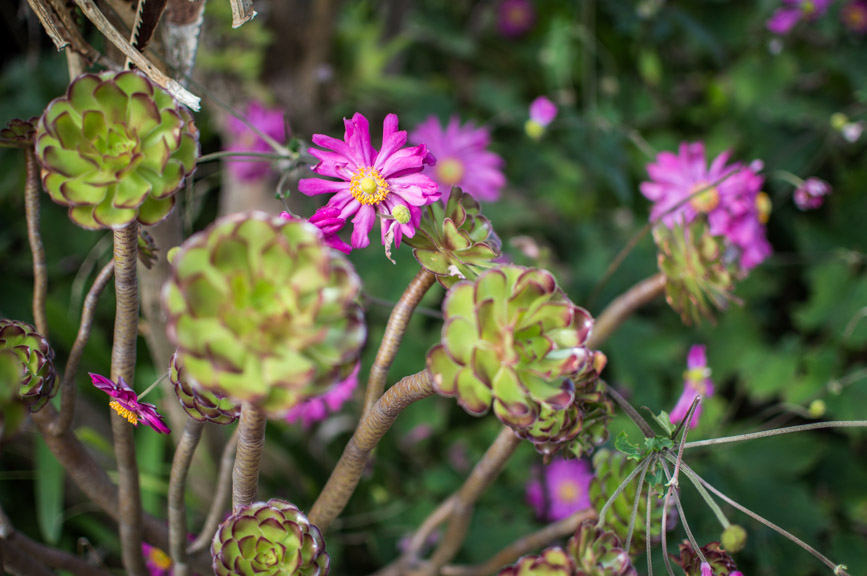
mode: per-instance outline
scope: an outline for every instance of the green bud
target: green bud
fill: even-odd
[[[406,206],[402,205],[397,205],[392,211],[392,215],[395,220],[401,224],[405,224],[409,222],[411,217],[410,211]]]
[[[833,129],[839,131],[843,129],[843,128],[849,121],[848,117],[844,114],[839,112],[834,114],[830,118],[830,124]]]
[[[724,549],[728,550],[730,552],[737,553],[743,549],[747,541],[747,532],[742,526],[735,524],[730,524],[723,532],[721,539],[721,543]]]
[[[810,417],[816,419],[820,418],[824,416],[826,412],[826,403],[822,400],[818,399],[811,402],[808,408],[808,410]]]
[[[535,121],[530,119],[526,121],[524,126],[525,132],[529,137],[535,140],[539,140],[545,131],[545,127]]]

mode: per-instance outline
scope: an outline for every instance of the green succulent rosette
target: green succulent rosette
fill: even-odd
[[[32,146],[36,129],[37,117],[34,117],[28,120],[13,119],[2,129],[0,129],[0,146],[6,147],[29,148]]]
[[[172,357],[170,362],[169,377],[173,385],[177,397],[185,411],[192,418],[200,422],[211,422],[217,424],[230,424],[236,421],[240,415],[240,405],[236,402],[219,394],[203,388],[188,376],[183,368],[183,365],[176,352]]]
[[[564,549],[560,547],[550,547],[538,555],[526,555],[522,557],[515,563],[500,570],[497,576],[570,576],[574,574],[572,562]]]
[[[24,322],[5,319],[0,319],[0,352],[8,352],[15,356],[17,365],[16,380],[18,395],[30,408],[33,413],[39,410],[56,394],[56,376],[54,364],[54,352],[46,338],[39,334],[33,326]]]
[[[586,311],[572,303],[562,292],[550,272],[511,265],[485,271],[473,282],[463,281],[454,285],[443,302],[444,323],[441,343],[429,350],[427,365],[434,379],[434,387],[439,394],[455,398],[467,412],[476,415],[484,414],[493,406],[494,413],[503,423],[519,431],[526,437],[540,433],[539,444],[576,437],[580,416],[574,412],[555,414],[575,407],[577,391],[596,376],[594,365],[595,354],[584,346],[592,328],[592,319]]]
[[[259,502],[239,508],[221,524],[212,542],[211,550],[214,571],[217,576],[327,576],[330,566],[330,558],[325,549],[325,543],[320,532],[297,507],[286,501],[274,499],[265,502]]]
[[[616,534],[596,527],[593,521],[584,521],[567,543],[567,550],[576,568],[572,576],[637,576],[638,574],[631,561],[628,551],[623,548],[620,540]]]
[[[440,201],[429,205],[413,238],[405,238],[404,242],[413,247],[413,255],[423,268],[436,275],[438,282],[447,289],[462,279],[473,279],[483,270],[495,266],[493,262],[501,254],[501,243],[488,219],[481,215],[480,206],[470,195],[464,194],[460,188],[454,187],[445,206]]]
[[[82,75],[71,83],[65,96],[52,100],[39,120],[35,140],[37,157],[42,169],[43,184],[54,202],[69,207],[69,215],[73,222],[87,229],[120,228],[136,220],[143,225],[152,225],[167,217],[175,204],[174,194],[182,185],[185,177],[193,172],[198,154],[198,132],[190,112],[176,103],[169,94],[136,71]]]
[[[599,450],[593,455],[593,463],[596,474],[587,491],[596,511],[600,511],[609,498],[636,466],[636,461],[627,459],[624,453]],[[604,526],[613,532],[624,542],[627,538],[637,487],[637,481],[633,481],[621,492],[607,512]],[[646,492],[648,488],[645,482],[639,502],[629,553],[637,554],[645,552],[647,503]],[[663,501],[658,498],[652,498],[651,509],[651,540],[654,544],[660,540]],[[670,530],[672,524],[670,520],[668,524]]]
[[[17,356],[12,350],[2,350],[0,354],[0,441],[14,435],[21,427],[27,415],[27,409],[19,396],[20,364]]]
[[[326,391],[336,381],[346,377],[354,367],[366,335],[362,311],[357,301],[361,282],[345,257],[323,245],[318,229],[309,223],[284,219],[257,212],[222,217],[205,230],[189,238],[173,257],[171,277],[163,287],[162,302],[167,318],[167,335],[175,346],[188,378],[203,388],[237,402],[250,402],[277,418],[297,404]]]
[[[711,568],[712,576],[727,576],[733,572],[737,571],[736,563],[722,547],[719,542],[712,542],[700,548]],[[703,576],[701,570],[702,559],[694,550],[688,541],[683,541],[679,546],[680,557],[672,555],[673,561],[682,568],[686,576]]]
[[[739,301],[733,296],[735,272],[732,266],[737,262],[727,262],[724,237],[712,236],[706,223],[702,220],[697,220],[686,226],[678,224],[670,229],[660,224],[653,229],[653,236],[658,248],[658,267],[666,275],[666,301],[681,317],[685,324],[699,323],[703,317],[713,321],[713,309],[724,310],[731,301]]]

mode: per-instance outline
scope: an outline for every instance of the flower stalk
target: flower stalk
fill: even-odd
[[[239,433],[239,429],[237,426],[223,449],[216,486],[210,509],[197,538],[188,548],[188,554],[198,553],[208,549],[219,524],[223,518],[225,508],[229,503],[232,485],[232,474]]]
[[[39,175],[39,167],[33,149],[27,149],[25,155],[26,174],[25,187],[25,210],[29,244],[32,254],[34,279],[33,292],[33,311],[34,323],[39,333],[44,336],[48,337],[48,324],[45,310],[47,289],[47,272],[44,248],[40,233],[40,201],[41,185]]]
[[[251,504],[255,501],[258,490],[258,482],[260,466],[264,452],[265,438],[265,431],[267,419],[264,411],[246,402],[242,406],[239,427],[239,434],[236,457],[232,477],[232,504],[234,509]]]
[[[174,455],[170,477],[168,496],[169,542],[169,549],[173,564],[173,576],[188,576],[190,572],[187,562],[187,531],[185,497],[186,479],[193,456],[202,434],[204,423],[192,419],[188,419],[181,438]]]

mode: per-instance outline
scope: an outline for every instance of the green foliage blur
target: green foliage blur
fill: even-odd
[[[727,149],[743,163],[761,158],[774,207],[767,229],[775,253],[736,288],[744,303],[718,315],[716,322],[687,328],[661,298],[629,319],[602,347],[609,360],[603,376],[639,407],[670,411],[680,394],[689,345],[705,343],[716,389],[690,439],[703,439],[826,419],[864,420],[867,413],[867,193],[867,135],[851,143],[841,133],[841,123],[867,123],[867,38],[847,30],[839,19],[841,0],[816,22],[801,22],[789,36],[775,38],[764,26],[777,2],[629,0],[532,1],[535,18],[525,33],[509,38],[497,29],[499,1],[340,2],[328,36],[308,38],[306,49],[326,41],[315,115],[299,115],[286,82],[300,58],[268,52],[285,37],[288,24],[276,18],[278,0],[256,0],[258,33],[246,31],[236,47],[223,19],[210,17],[222,44],[204,46],[193,92],[220,91],[208,78],[232,78],[235,102],[255,93],[283,103],[290,124],[310,129],[293,135],[308,143],[313,132],[341,136],[341,119],[359,111],[369,118],[376,147],[384,115],[395,111],[408,131],[430,115],[472,120],[491,129],[492,149],[504,158],[507,184],[499,201],[482,206],[514,262],[551,269],[570,298],[597,316],[615,296],[656,271],[655,245],[645,227],[650,205],[637,189],[653,156],[684,141],[705,141],[710,158]],[[867,574],[867,442],[862,431],[818,431],[688,452],[685,461],[726,494],[802,538],[854,574]],[[471,418],[449,399],[435,397],[409,407],[380,445],[347,510],[326,535],[336,574],[366,574],[396,558],[404,541],[435,506],[456,489],[499,431],[494,417]],[[369,332],[359,391],[340,413],[308,429],[271,422],[259,498],[281,497],[309,510],[357,422],[363,385],[390,310],[418,268],[406,246],[396,251],[393,266],[376,240],[350,257],[364,281]],[[76,334],[82,298],[96,271],[110,258],[109,233],[82,231],[43,196],[42,231],[48,257],[50,339],[62,363]],[[21,531],[46,542],[50,535],[71,551],[81,536],[103,554],[119,553],[111,522],[68,489],[60,528],[29,513],[40,493],[32,471],[47,464],[32,458],[33,426],[3,446],[0,456],[0,502]],[[543,460],[524,442],[494,486],[480,499],[458,564],[482,562],[509,543],[543,525],[524,501],[525,486]],[[31,321],[31,264],[23,215],[23,155],[0,149],[0,316]],[[1,121],[36,115],[67,85],[65,62],[42,38],[42,49],[6,62],[0,74]],[[730,519],[748,529],[747,547],[734,557],[744,574],[804,576],[830,573],[816,559],[776,534],[723,505]],[[82,411],[94,418],[76,432],[112,470],[105,401],[89,387],[85,372],[108,373],[114,296],[105,293],[79,378]],[[390,382],[424,368],[426,351],[439,339],[441,288],[433,288],[412,321],[390,373]],[[163,518],[172,449],[169,440],[138,429],[146,510]],[[220,170],[209,164],[198,172],[200,198],[179,203],[193,229],[204,228],[217,212]],[[779,172],[828,180],[834,191],[820,210],[802,213],[791,201],[793,187]],[[689,524],[701,544],[720,539],[722,529],[691,485],[680,481]],[[531,100],[545,94],[559,105],[559,116],[538,141],[523,132]],[[205,487],[188,498],[192,530],[202,524],[222,435],[206,451]],[[205,107],[197,117],[203,131],[203,153],[219,151],[218,106],[205,92]],[[151,364],[144,339],[140,339],[136,389],[141,391],[167,369]],[[322,202],[292,194],[288,200],[296,212],[308,217]],[[641,434],[622,416],[611,425],[611,442],[623,429],[636,441]],[[620,266],[608,274],[609,263],[638,234],[642,234]],[[679,527],[668,539],[672,552],[684,534]],[[254,79],[242,61],[264,68]],[[657,547],[655,573],[665,570]],[[46,498],[56,508],[57,486]],[[236,49],[244,60],[226,58]]]

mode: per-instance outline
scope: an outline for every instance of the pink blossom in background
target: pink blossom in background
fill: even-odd
[[[343,404],[351,398],[353,392],[358,384],[358,375],[360,364],[357,364],[350,375],[345,379],[336,383],[324,394],[311,398],[295,406],[286,414],[285,418],[288,423],[292,424],[300,420],[305,429],[309,428],[313,423],[323,420],[331,414],[339,411]]]
[[[424,143],[437,159],[436,167],[427,171],[437,183],[443,201],[447,201],[452,186],[460,186],[464,192],[481,201],[494,201],[499,198],[501,189],[505,184],[505,178],[502,169],[504,163],[501,157],[487,149],[490,143],[490,137],[488,129],[484,127],[477,127],[471,122],[461,125],[458,117],[452,117],[444,129],[435,116],[431,116],[413,130],[409,137],[411,142],[417,144]]]
[[[173,574],[171,558],[162,550],[146,543],[142,541],[142,554],[145,560],[147,570],[151,576],[170,576]]]
[[[825,197],[831,193],[832,189],[829,183],[823,180],[816,178],[808,178],[799,186],[795,190],[793,194],[793,198],[796,205],[800,210],[805,211],[813,210],[818,208],[823,204]]]
[[[811,21],[817,19],[825,13],[833,0],[781,0],[782,6],[776,9],[766,24],[767,29],[775,34],[782,35],[786,35],[802,20],[806,20]]]
[[[285,126],[284,113],[281,109],[264,107],[259,101],[252,101],[244,111],[244,116],[250,124],[279,143],[284,144],[287,138]],[[225,148],[229,152],[274,153],[273,149],[257,134],[238,118],[230,116],[228,120],[228,129],[231,139]],[[270,162],[259,158],[242,159],[238,158],[228,158],[227,163],[227,168],[235,178],[241,181],[256,181],[266,178],[271,170]]]
[[[329,208],[326,206],[315,213],[308,221],[316,226],[323,233],[323,240],[326,245],[332,248],[347,254],[351,251],[351,246],[347,244],[337,236],[337,232],[344,227],[346,220],[339,217],[339,211],[335,208]],[[284,210],[280,215],[282,218],[293,221],[301,220],[301,219]]]
[[[850,30],[861,35],[867,34],[867,0],[850,0],[841,8],[841,18],[845,26]]]
[[[690,223],[702,214],[707,215],[711,234],[725,236],[729,243],[738,249],[740,266],[745,272],[759,264],[772,252],[760,211],[761,198],[759,192],[765,179],[757,173],[761,168],[761,162],[756,161],[747,167],[739,163],[728,164],[729,152],[722,153],[708,166],[703,142],[681,143],[678,154],[665,151],[660,153],[654,162],[646,165],[651,181],[641,183],[640,190],[654,204],[651,211],[651,221],[662,221],[668,228],[679,222]],[[693,196],[705,188],[703,193]]]
[[[425,165],[436,165],[436,159],[423,144],[405,149],[407,132],[398,130],[398,118],[394,113],[386,116],[383,128],[383,145],[379,152],[372,147],[368,121],[363,115],[356,113],[351,120],[344,119],[345,131],[343,141],[321,134],[313,135],[313,143],[326,149],[311,148],[308,152],[320,160],[311,170],[334,181],[315,178],[300,179],[298,190],[306,195],[335,194],[319,212],[336,209],[338,218],[346,220],[353,216],[352,248],[363,248],[369,245],[369,234],[378,216],[381,220],[381,236],[383,245],[388,245],[387,237],[393,236],[396,246],[400,246],[402,235],[413,237],[422,217],[420,207],[431,204],[440,198],[438,186],[431,178],[421,173]],[[408,217],[399,222],[392,214],[398,206]]]
[[[138,396],[122,377],[116,383],[98,374],[89,373],[94,386],[107,394],[113,399],[109,405],[116,412],[136,427],[140,422],[160,433],[169,434],[170,430],[154,405],[149,403],[139,402]]]
[[[591,482],[594,477],[594,473],[589,463],[585,460],[573,460],[555,459],[547,466],[537,479],[528,484],[526,490],[526,500],[534,509],[538,518],[550,522],[561,520],[577,512],[591,507],[588,489]]]
[[[531,104],[529,110],[530,119],[545,127],[553,121],[558,112],[557,105],[545,96],[538,96]]]
[[[690,406],[697,395],[702,395],[702,402],[714,395],[714,384],[710,378],[711,372],[707,365],[706,352],[705,347],[701,345],[693,345],[690,349],[687,361],[687,370],[684,374],[684,388],[682,393],[670,415],[671,424],[678,424],[687,416]],[[703,407],[701,402],[696,408],[689,426],[693,429],[697,426]]]
[[[502,0],[499,4],[498,8],[497,21],[498,29],[501,35],[512,38],[521,36],[531,29],[535,21],[535,11],[531,0]]]

